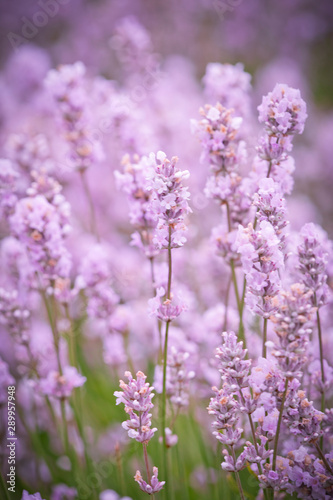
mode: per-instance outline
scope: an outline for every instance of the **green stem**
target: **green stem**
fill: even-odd
[[[319,443],[315,442],[315,446],[321,459],[323,462],[326,468],[330,473],[331,474],[333,474],[332,468],[330,466],[321,448],[318,444]]]
[[[232,277],[230,277],[228,283],[226,292],[225,303],[225,310],[223,326],[223,331],[225,331],[227,330],[228,318],[228,314],[229,298],[232,280]]]
[[[79,171],[84,191],[88,202],[90,213],[90,227],[91,231],[96,237],[98,242],[100,242],[100,239],[99,234],[97,228],[95,209],[91,194],[85,173],[85,170],[81,170]]]
[[[237,281],[237,278],[233,259],[231,259],[230,262],[231,271],[232,275],[232,279],[234,287],[237,305],[238,310],[239,314],[239,325],[238,336],[239,340],[243,341],[243,348],[246,349],[246,342],[244,329],[243,318],[243,313],[242,304],[239,293]]]
[[[324,358],[323,350],[322,333],[321,322],[320,318],[319,309],[317,303],[317,296],[315,291],[314,296],[314,301],[316,308],[317,306],[316,315],[318,333],[319,347],[320,355],[321,377],[322,384],[321,405],[321,410],[324,414],[326,405],[325,400],[325,385],[326,377],[325,379]],[[320,447],[323,448],[323,437],[321,437],[320,440]]]
[[[162,340],[162,324],[161,320],[157,318],[157,322],[159,337],[159,344],[158,363],[160,363],[161,362],[163,357]],[[150,257],[149,259],[150,263],[151,279],[153,290],[154,296],[156,296],[156,289],[155,276],[154,261],[154,257]]]
[[[69,446],[68,429],[66,415],[66,411],[64,398],[60,400],[61,410],[61,414],[63,426],[63,438],[64,448],[67,456],[69,457],[71,456]]]
[[[169,330],[170,320],[166,322],[166,325],[164,342],[163,363],[163,382],[162,405],[162,426],[163,444],[164,466],[166,486],[168,483],[168,466],[167,457],[166,434],[165,430],[166,426],[166,383],[167,365],[168,343],[168,336]],[[171,300],[172,265],[171,242],[171,228],[169,225],[168,257],[168,279],[166,299]],[[167,498],[167,493],[165,489],[165,494]]]
[[[235,473],[236,479],[240,494],[241,498],[241,500],[245,500],[245,499],[244,495],[240,478],[238,471],[235,471]],[[236,458],[234,448],[234,446],[230,446],[234,463],[236,463]]]
[[[266,318],[264,318],[263,327],[263,338],[262,353],[262,357],[265,358],[267,357],[267,349],[266,345],[267,339],[267,333],[268,319]]]
[[[288,386],[288,378],[287,380],[286,378],[284,391],[282,399],[280,411],[278,421],[276,434],[275,439],[273,455],[273,461],[272,468],[275,472],[276,466],[277,453],[279,436],[281,426],[284,407],[285,402],[287,394]]]

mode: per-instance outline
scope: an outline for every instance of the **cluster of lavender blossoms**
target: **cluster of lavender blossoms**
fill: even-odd
[[[289,203],[294,181],[293,140],[303,132],[307,115],[300,91],[278,83],[258,107],[259,123],[252,111],[251,78],[242,65],[209,63],[200,88],[184,58],[171,57],[162,65],[147,30],[132,16],[119,21],[92,68],[80,62],[52,68],[35,47],[22,47],[15,56],[23,67],[29,62],[33,84],[22,90],[5,88],[11,69],[5,65],[0,80],[0,122],[3,130],[0,168],[0,421],[6,430],[8,401],[15,402],[16,429],[20,444],[17,452],[17,498],[24,500],[129,500],[159,493],[166,500],[230,497],[238,486],[240,499],[279,500],[288,497],[321,500],[333,498],[333,445],[332,286],[332,244],[320,226],[304,223],[311,210],[311,194],[304,210],[294,210],[301,197]],[[326,149],[329,127],[326,123],[317,133],[322,150]],[[3,459],[0,469],[0,498],[3,493],[8,464]],[[116,405],[124,404],[126,420],[120,419],[109,391],[116,397]],[[205,100],[198,119],[189,121],[190,113]],[[297,151],[297,157],[309,157],[307,143]],[[316,133],[312,131],[306,138],[312,147]],[[185,2],[193,15],[200,8]],[[7,442],[6,431],[0,431],[1,442]],[[162,10],[168,15],[171,3],[166,2]],[[134,455],[142,447],[144,461]],[[114,392],[123,371],[126,378]],[[158,463],[164,480],[158,479]],[[89,24],[87,34],[96,34]],[[101,25],[109,26],[108,16]],[[111,54],[112,67],[106,66]]]
[[[149,466],[147,454],[147,445],[154,435],[158,428],[151,428],[151,415],[150,411],[154,406],[151,399],[154,397],[153,388],[146,381],[146,375],[139,371],[136,375],[137,379],[133,379],[131,372],[125,372],[125,375],[128,379],[129,383],[127,384],[121,380],[120,385],[121,391],[117,391],[113,394],[118,398],[116,404],[124,403],[125,410],[129,417],[122,425],[124,429],[128,431],[129,437],[143,444],[145,463],[147,475],[147,482],[144,481],[139,470],[136,473],[135,480],[139,485],[142,490],[150,495],[159,492],[163,487],[166,481],[158,482],[158,471],[157,467],[153,467],[153,477],[150,476]]]

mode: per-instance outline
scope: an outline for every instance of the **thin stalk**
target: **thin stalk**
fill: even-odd
[[[267,357],[267,349],[266,345],[267,339],[267,333],[268,319],[266,318],[264,318],[263,325],[263,338],[262,353],[262,357],[265,358]]]
[[[240,477],[238,471],[235,471],[235,473],[236,479],[240,494],[241,498],[241,500],[245,500],[244,492],[243,491],[241,482]],[[236,463],[236,458],[234,448],[233,446],[230,446],[234,463]]]
[[[143,448],[144,458],[146,470],[148,483],[151,485],[151,477],[149,468],[149,464],[147,450],[147,444],[145,443],[143,443]],[[154,499],[154,495],[153,494],[151,495],[152,499]]]
[[[230,276],[227,287],[225,301],[225,310],[223,326],[223,331],[225,331],[227,330],[228,318],[228,314],[229,298],[232,280],[232,276]]]
[[[44,290],[40,287],[40,292],[42,296],[44,302],[52,332],[57,361],[58,369],[60,375],[62,375],[62,368],[60,359],[59,346],[59,335],[56,326],[56,322],[53,317],[52,314],[50,306]]]
[[[168,341],[168,337],[170,321],[167,321],[166,324],[164,344],[163,361],[163,381],[162,404],[162,424],[163,446],[164,463],[165,477],[166,485],[168,480],[168,469],[167,456],[166,435],[165,431],[166,425],[166,385],[167,363]],[[168,257],[168,276],[167,293],[166,297],[169,301],[171,298],[171,292],[172,270],[171,238],[171,228],[169,225]]]
[[[332,468],[330,466],[321,448],[318,444],[318,442],[315,442],[315,446],[319,455],[325,466],[330,473],[331,474],[333,474]]]
[[[70,325],[70,328],[68,334],[69,354],[71,365],[75,366],[73,367],[78,367],[76,348],[74,335],[75,336],[72,319],[70,315],[69,309],[67,304],[64,305],[66,319],[67,319]]]
[[[159,364],[162,360],[163,355],[162,342],[162,324],[161,320],[157,318],[157,322],[159,337],[159,346],[158,362]],[[150,263],[151,279],[154,296],[156,296],[156,289],[155,274],[154,261],[154,257],[150,257],[149,259]]]
[[[230,263],[232,277],[236,298],[237,306],[239,314],[239,324],[238,335],[239,339],[243,341],[243,347],[246,348],[246,342],[243,321],[243,315],[242,302],[240,298],[238,287],[236,274],[235,269],[234,260],[231,258]],[[232,224],[231,217],[230,208],[228,203],[226,203],[227,217],[228,224],[228,228],[229,234],[232,230]]]
[[[84,191],[88,202],[90,213],[90,227],[91,231],[96,237],[98,242],[100,242],[100,239],[99,234],[97,228],[95,209],[90,190],[84,170],[79,171]]]
[[[255,433],[255,429],[251,414],[248,414],[248,415],[253,441],[253,442],[258,457],[259,453],[258,445]],[[239,387],[239,392],[243,405],[245,405],[245,399],[241,389],[241,387]],[[258,466],[260,474],[264,473],[263,472],[262,467],[260,462],[259,461]],[[267,499],[267,492],[264,488],[263,492],[264,494],[264,498]]]
[[[319,313],[319,309],[317,303],[317,296],[315,291],[314,294],[314,303],[317,308],[316,312],[316,316],[318,333],[319,347],[320,355],[321,377],[322,384],[321,405],[321,410],[324,414],[326,405],[325,400],[325,385],[326,377],[325,379],[324,359],[323,350],[322,333],[321,322]],[[323,448],[323,437],[321,437],[320,440],[320,447]]]
[[[286,378],[284,391],[282,399],[280,411],[278,421],[276,434],[275,439],[273,455],[273,461],[272,468],[275,472],[276,466],[277,453],[279,436],[281,426],[284,407],[285,402],[287,394],[288,386],[288,378],[287,380]]]
[[[231,271],[232,275],[232,279],[234,287],[237,305],[238,310],[239,314],[239,325],[238,336],[239,340],[243,341],[243,346],[246,350],[246,342],[244,329],[243,318],[243,312],[238,288],[236,272],[235,271],[234,261],[231,258],[230,263]]]
[[[68,434],[68,429],[66,415],[66,411],[64,398],[60,400],[61,411],[61,415],[63,426],[63,438],[64,448],[67,456],[70,457],[69,441]]]

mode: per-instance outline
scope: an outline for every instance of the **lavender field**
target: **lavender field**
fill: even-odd
[[[333,5],[331,1],[291,0],[169,0],[2,0],[0,10],[0,500],[166,500],[229,500],[332,499],[333,493]]]

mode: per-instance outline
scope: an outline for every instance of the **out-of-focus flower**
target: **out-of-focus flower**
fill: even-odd
[[[66,366],[63,371],[62,375],[58,372],[52,371],[48,374],[46,378],[39,380],[38,384],[38,388],[42,394],[54,397],[60,399],[66,399],[70,397],[73,389],[82,386],[86,381],[86,377],[80,375],[75,367],[70,366]]]

